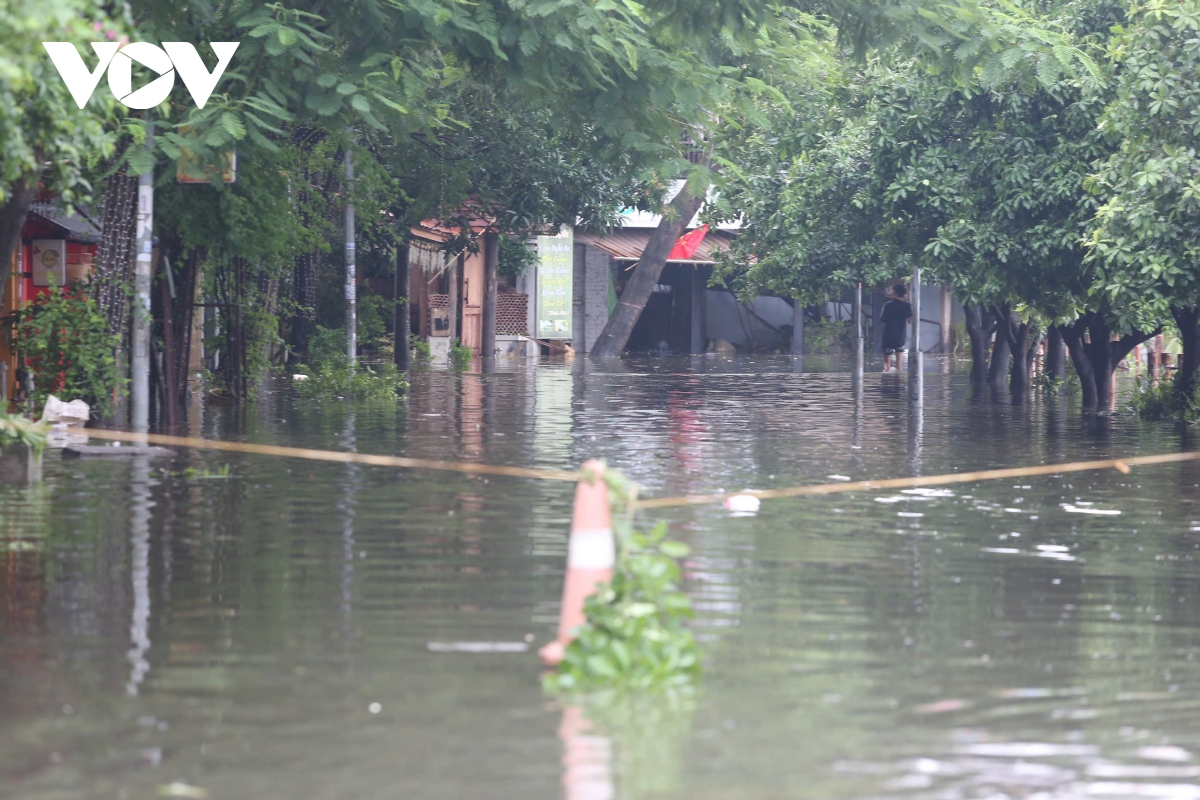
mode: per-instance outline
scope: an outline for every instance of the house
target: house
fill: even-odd
[[[48,201],[38,201],[31,206],[20,235],[20,244],[12,255],[12,267],[0,312],[0,410],[21,395],[17,380],[19,366],[12,336],[17,309],[35,297],[50,291],[50,285],[63,286],[73,281],[88,278],[99,245],[100,232],[94,224],[81,214],[68,215]]]
[[[668,261],[655,288],[627,344],[627,350],[634,352],[702,353],[707,345],[709,323],[708,316],[710,290],[707,286],[718,252],[728,249],[731,239],[728,230],[709,231],[691,257]],[[620,227],[604,235],[576,233],[576,270],[575,287],[576,303],[575,350],[589,352],[607,321],[609,315],[654,231],[654,227]]]
[[[426,220],[411,229],[409,248],[409,293],[411,334],[427,340],[435,359],[442,360],[447,356],[451,343],[456,340],[480,356],[483,337],[484,286],[485,267],[482,238],[490,224],[488,220],[478,219],[469,221],[469,231],[446,226],[435,220]],[[500,356],[524,354],[532,316],[531,295],[527,288],[531,277],[525,276],[512,280],[500,279],[496,299],[496,348]],[[463,241],[476,242],[474,253]]]

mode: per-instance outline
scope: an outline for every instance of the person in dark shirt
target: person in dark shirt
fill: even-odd
[[[908,327],[912,317],[912,307],[905,299],[908,289],[902,284],[897,284],[893,289],[893,296],[884,306],[881,313],[881,320],[883,324],[882,346],[884,355],[884,372],[895,372],[901,365],[901,356],[906,350]],[[894,355],[896,360],[896,366],[892,367],[891,360]]]

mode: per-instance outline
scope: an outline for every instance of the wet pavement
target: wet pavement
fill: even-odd
[[[554,635],[570,510],[571,485],[192,451],[166,459],[66,461],[50,453],[41,485],[0,487],[0,798],[20,800],[186,796],[224,798],[814,798],[1200,798],[1200,465],[1183,464],[919,489],[768,501],[754,517],[707,506],[656,511],[694,551],[684,567],[706,670],[692,694],[599,698],[567,708],[541,692],[534,648]],[[306,404],[277,381],[243,418],[230,409],[207,409],[182,433],[285,445],[567,469],[590,457],[606,458],[658,496],[1131,456],[1200,448],[1194,433],[1126,417],[1083,417],[1073,401],[1036,400],[1023,408],[971,397],[965,378],[930,361],[923,415],[909,414],[903,376],[868,373],[858,399],[838,364],[765,356],[752,359],[658,359],[607,365],[509,364],[493,374],[415,371],[408,399],[397,407]],[[457,643],[500,643],[502,652],[462,652]]]

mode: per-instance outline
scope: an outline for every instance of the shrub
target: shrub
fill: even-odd
[[[471,348],[461,345],[460,340],[456,339],[451,344],[449,350],[449,358],[452,365],[459,369],[466,369],[471,365],[474,355]]]
[[[38,453],[45,447],[47,440],[47,430],[45,426],[31,421],[18,415],[10,415],[0,411],[0,447],[7,445],[26,445]]]
[[[53,285],[49,292],[34,299],[19,309],[15,337],[18,355],[25,360],[34,378],[34,390],[29,399],[35,412],[41,409],[49,395],[53,394],[66,400],[83,399],[100,415],[112,414],[114,392],[124,392],[125,381],[118,368],[116,354],[122,338],[110,332],[108,322],[93,299],[73,289],[63,291]]]
[[[347,354],[347,340],[345,331],[318,326],[310,337],[309,346],[310,366],[299,365],[298,369],[308,374],[307,379],[296,383],[298,391],[306,397],[319,400],[345,399],[395,402],[407,384],[393,363],[387,362],[374,366],[364,364],[352,365]]]
[[[689,597],[679,589],[682,574],[679,562],[689,554],[688,546],[680,542],[666,540],[667,522],[660,522],[644,533],[633,528],[632,501],[637,489],[615,470],[604,471],[613,505],[614,532],[619,545],[612,583],[600,586],[585,604],[586,621],[567,648],[558,669],[546,678],[546,688],[552,691],[585,691],[614,686],[639,689],[654,686],[689,684],[700,672],[699,649],[692,633],[683,622],[694,615]]]
[[[417,361],[428,362],[432,356],[431,346],[424,340],[417,339],[412,341],[410,352],[413,360]]]
[[[1140,381],[1129,402],[1129,408],[1141,417],[1150,420],[1174,420],[1190,422],[1200,421],[1200,384],[1189,397],[1180,391],[1175,381],[1163,379],[1155,385]]]

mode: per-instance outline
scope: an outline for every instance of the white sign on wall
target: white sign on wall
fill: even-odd
[[[62,287],[66,282],[66,242],[62,240],[33,240],[31,244],[32,266],[32,281],[34,286],[47,287],[51,285],[51,279],[56,286]]]

